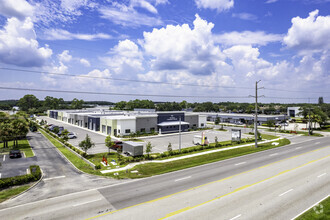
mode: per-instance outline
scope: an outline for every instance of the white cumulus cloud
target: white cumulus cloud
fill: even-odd
[[[257,32],[247,31],[240,32],[232,31],[234,32],[229,32],[222,34],[218,35],[214,35],[214,41],[221,44],[228,45],[259,45],[264,46],[268,44],[268,43],[277,42],[281,41],[283,38],[283,36],[279,34],[268,34],[263,31],[255,31]]]
[[[68,50],[64,50],[61,54],[58,54],[58,59],[62,62],[70,62],[72,60],[72,56],[70,55]]]
[[[79,60],[81,64],[87,67],[90,67],[91,66],[90,62],[86,59],[82,58]]]
[[[39,43],[36,39],[36,35],[34,29],[34,25],[29,17],[22,21],[18,20],[18,19],[14,17],[8,19],[4,29],[0,30],[0,60],[1,62],[18,66],[25,66],[29,67],[36,66],[43,66],[47,60],[52,55],[52,51],[47,45],[44,47],[39,47]]]
[[[34,11],[34,7],[24,0],[1,0],[0,3],[1,3],[0,10],[0,14],[10,18],[11,17],[15,17],[21,20],[23,20],[27,17],[31,17],[32,16]]]
[[[292,25],[288,31],[287,35],[285,36],[283,40],[286,46],[289,48],[297,50],[301,54],[306,54],[312,52],[319,52],[324,51],[330,49],[330,16],[318,16],[319,10],[314,10],[316,11],[311,12],[307,18],[303,18],[297,17],[292,18]]]
[[[234,0],[195,0],[195,2],[198,8],[211,9],[216,10],[219,12],[230,9],[231,8],[234,6]]]

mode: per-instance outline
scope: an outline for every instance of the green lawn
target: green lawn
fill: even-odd
[[[55,146],[55,147],[62,152],[63,155],[67,158],[80,170],[84,172],[92,174],[98,175],[102,174],[97,170],[95,170],[79,156],[78,156],[65,147],[61,144],[55,139],[41,129],[38,130]]]
[[[329,220],[330,218],[330,197],[326,198],[328,199],[323,200],[320,204],[315,206],[315,210],[314,211],[314,207],[309,210],[302,215],[295,219],[298,220]]]
[[[270,143],[264,144],[260,144],[258,148],[254,148],[254,146],[245,147],[224,151],[217,152],[210,154],[202,155],[190,158],[164,163],[150,163],[138,165],[133,168],[127,172],[123,171],[119,172],[116,176],[112,173],[106,174],[107,176],[111,176],[117,178],[139,178],[152,176],[175,171],[187,168],[201,165],[218,161],[240,156],[253,153],[270,149],[290,144],[290,141],[287,139],[282,139],[279,141],[279,145],[275,146]],[[132,170],[137,170],[139,173],[131,173]]]
[[[19,149],[25,153],[26,157],[33,157],[34,155],[28,141],[25,139],[23,140],[18,140],[18,144],[19,146],[14,148],[13,145],[14,141],[9,141],[8,144],[9,148],[3,148],[3,143],[0,143],[0,153],[8,153],[13,149]]]
[[[0,192],[0,203],[26,190],[31,187],[34,183],[30,183],[22,186],[13,187],[8,189],[2,190]]]

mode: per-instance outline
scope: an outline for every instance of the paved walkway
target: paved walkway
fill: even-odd
[[[101,171],[101,173],[111,173],[121,171],[123,171],[134,168],[137,165],[149,163],[165,163],[178,160],[194,157],[207,154],[234,149],[250,146],[252,146],[255,144],[253,143],[249,144],[241,145],[231,147],[218,149],[202,152],[173,158],[162,160],[142,161],[143,162],[132,163],[124,167],[119,168],[115,169]],[[268,140],[260,142],[257,144],[270,143],[268,142],[278,141],[283,138],[278,138],[276,139]]]

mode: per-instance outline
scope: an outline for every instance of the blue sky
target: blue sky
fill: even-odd
[[[115,101],[147,98],[156,101],[234,101],[254,102],[248,95],[254,95],[255,82],[261,79],[260,86],[265,88],[259,93],[266,96],[260,102],[316,102],[318,96],[323,96],[327,103],[330,99],[330,14],[330,0],[324,0],[146,0],[104,1],[82,0],[0,0],[0,87],[42,89],[64,91],[78,91],[100,93],[114,93],[118,95],[57,93],[36,91],[31,92],[15,90],[1,89],[0,99],[17,99],[28,93],[34,94],[41,99],[48,95],[71,100],[76,97],[86,100],[100,100]],[[117,94],[134,94],[157,95],[153,97],[125,96]],[[65,74],[65,76],[51,75],[49,73]],[[157,83],[142,82],[149,81]]]

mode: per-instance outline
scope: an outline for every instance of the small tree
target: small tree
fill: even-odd
[[[146,152],[148,155],[148,159],[149,157],[149,155],[152,151],[153,145],[152,147],[151,142],[148,142],[146,146]]]
[[[173,152],[172,145],[173,144],[169,143],[167,148],[167,152],[168,151],[171,156]]]
[[[218,117],[216,117],[215,121],[215,125],[218,125],[220,122],[220,118]]]
[[[53,130],[54,133],[57,134],[59,133],[59,127],[55,127]]]
[[[63,140],[63,141],[67,142],[69,138],[68,137],[69,132],[68,131],[67,129],[64,129],[61,134],[61,136]]]
[[[215,145],[217,148],[218,144],[218,138],[219,137],[215,136]]]
[[[107,146],[109,151],[108,154],[110,154],[110,147],[111,149],[114,145],[114,142],[112,140],[110,135],[108,135],[105,140],[105,145]]]
[[[117,161],[120,166],[121,164],[122,163],[124,158],[121,154],[122,153],[117,152]]]
[[[91,141],[91,140],[88,134],[86,134],[86,136],[84,140],[79,143],[79,147],[84,150],[87,155],[87,150],[88,150],[96,145],[95,144],[95,143]]]

